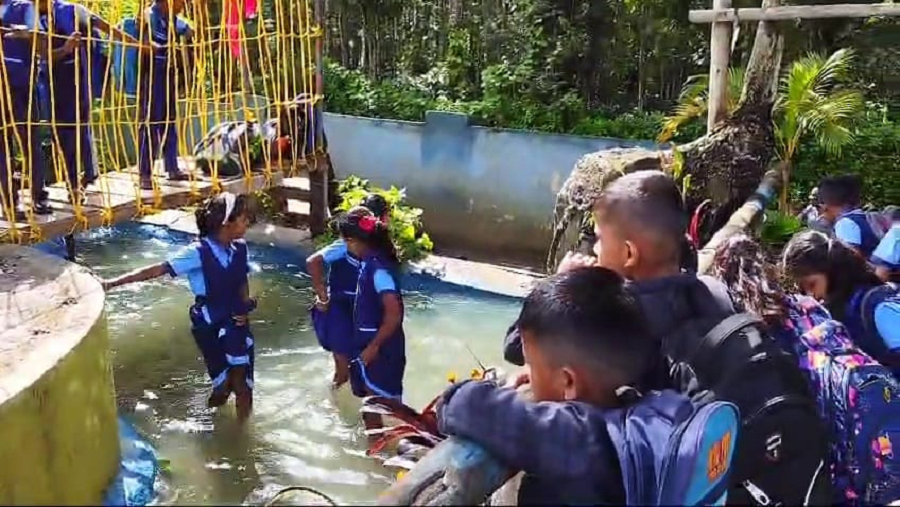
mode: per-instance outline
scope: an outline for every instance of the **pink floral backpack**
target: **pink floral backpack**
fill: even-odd
[[[807,374],[816,396],[819,413],[829,425],[832,435],[829,469],[832,479],[836,504],[886,504],[900,499],[900,455],[894,454],[893,443],[900,443],[900,384],[888,370],[854,345],[845,326],[832,318],[828,311],[814,300],[806,297],[792,297],[787,300],[788,316],[783,333],[774,333],[786,348],[798,356],[800,368]]]

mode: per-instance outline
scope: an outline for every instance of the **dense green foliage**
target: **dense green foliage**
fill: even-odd
[[[407,262],[419,260],[432,251],[434,246],[427,233],[423,231],[421,221],[422,209],[411,207],[405,203],[405,191],[393,186],[387,190],[371,186],[368,180],[363,180],[354,175],[342,180],[338,191],[341,197],[341,203],[338,208],[337,212],[345,212],[361,204],[368,194],[377,193],[383,196],[389,205],[391,210],[389,229],[401,262]],[[315,238],[317,246],[323,246],[329,244],[337,238],[335,231],[330,231]]]
[[[710,7],[707,0],[394,0],[368,3],[361,0],[329,0],[326,39],[326,107],[332,112],[373,117],[421,121],[428,109],[466,112],[480,125],[560,133],[648,140],[658,137],[665,114],[675,105],[688,78],[708,71],[708,26],[688,23],[687,10]],[[856,20],[822,20],[782,25],[786,37],[784,63],[791,64],[810,52],[830,54],[842,48],[851,48],[856,56],[847,88],[863,91],[867,100],[880,104],[900,105],[900,49],[890,34],[896,34],[900,21],[893,17]],[[871,114],[853,127],[855,140],[838,154],[828,152],[806,138],[793,155],[795,184],[792,194],[803,194],[820,174],[846,170],[863,172],[868,184],[868,199],[874,202],[896,201],[900,167],[897,163],[898,113],[895,109],[878,119]],[[743,24],[732,59],[737,66],[745,64],[753,41],[753,25]],[[692,140],[704,133],[703,121],[682,125],[672,140],[678,144]],[[759,7],[759,0],[735,0],[735,7]]]

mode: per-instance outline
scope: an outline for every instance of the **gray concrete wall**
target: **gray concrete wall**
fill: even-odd
[[[385,120],[326,114],[325,125],[331,155],[338,176],[358,175],[380,186],[406,187],[409,203],[424,209],[423,222],[440,250],[451,253],[470,252],[475,255],[529,263],[542,263],[550,238],[550,222],[556,193],[578,159],[584,154],[614,147],[655,146],[652,142],[547,134],[470,126],[468,116],[452,113],[430,112],[423,123]]]

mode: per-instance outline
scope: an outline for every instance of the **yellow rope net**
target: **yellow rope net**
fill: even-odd
[[[291,172],[305,161],[312,173],[323,149],[319,116],[312,112],[321,98],[317,91],[315,50],[322,37],[307,0],[89,0],[77,4],[60,0],[0,0],[2,27],[0,50],[0,130],[0,241],[39,242],[54,223],[54,234],[69,233],[192,201],[223,188],[222,164],[215,158],[203,175],[191,159],[201,141],[217,140],[207,132],[228,122],[249,122],[261,131],[276,132],[275,137],[239,135],[229,149],[240,162],[227,173],[234,179],[243,175],[247,190],[269,185],[284,167]],[[176,145],[181,183],[167,182],[164,159],[166,144]],[[139,159],[151,160],[152,176],[140,176]],[[41,194],[40,175],[33,169],[43,163],[47,193]],[[48,195],[52,214],[41,204]]]

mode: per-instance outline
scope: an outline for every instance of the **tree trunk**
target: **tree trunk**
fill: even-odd
[[[709,134],[689,144],[675,148],[684,155],[684,174],[691,176],[686,198],[689,209],[694,209],[705,200],[711,200],[713,207],[709,215],[701,221],[700,236],[704,241],[717,231],[757,188],[774,155],[775,143],[772,114],[783,47],[782,38],[774,22],[760,22],[747,69],[744,87],[738,108],[732,116],[718,124]],[[763,0],[763,8],[780,5],[780,0]]]
[[[674,148],[680,157],[671,154],[644,150],[611,150],[587,155],[579,160],[558,194],[554,215],[554,234],[547,260],[547,268],[552,271],[555,266],[558,251],[564,247],[563,240],[569,235],[570,225],[580,224],[584,215],[589,212],[593,201],[607,184],[623,173],[645,169],[659,169],[674,172],[674,160],[682,160],[678,176],[689,177],[689,181],[682,180],[682,185],[687,187],[685,199],[689,210],[694,210],[707,199],[712,203],[711,211],[701,219],[699,234],[701,243],[708,241],[755,192],[774,155],[775,147],[772,115],[783,44],[774,22],[760,22],[747,70],[741,99],[735,114],[717,124],[709,134],[689,144]],[[736,223],[747,225],[763,208],[751,205]],[[763,7],[780,6],[780,0],[762,0]],[[729,236],[737,227],[725,229]]]

